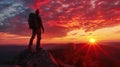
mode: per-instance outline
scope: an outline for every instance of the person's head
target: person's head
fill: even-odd
[[[38,8],[35,12],[38,16],[39,14],[39,10]]]

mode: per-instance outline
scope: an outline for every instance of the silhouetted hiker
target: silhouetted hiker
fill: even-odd
[[[44,32],[44,29],[41,18],[39,15],[39,10],[37,9],[34,15],[34,13],[31,13],[30,12],[28,21],[29,27],[32,31],[32,35],[29,42],[29,48],[28,46],[29,50],[33,51],[32,50],[33,41],[36,35],[37,35],[36,49],[36,51],[39,51],[41,49],[40,46],[41,35],[41,31]]]

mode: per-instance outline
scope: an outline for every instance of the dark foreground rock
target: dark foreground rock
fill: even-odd
[[[22,67],[58,67],[57,63],[52,55],[49,51],[41,49],[39,52],[32,53],[28,50],[23,51],[20,55],[19,54],[15,60],[15,63],[21,66]]]

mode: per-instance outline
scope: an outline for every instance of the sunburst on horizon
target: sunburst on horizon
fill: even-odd
[[[96,43],[96,39],[94,38],[90,38],[89,41],[90,44],[95,44]]]

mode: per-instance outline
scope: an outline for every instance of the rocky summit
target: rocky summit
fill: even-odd
[[[41,49],[42,50],[40,50],[37,52],[35,52],[33,53],[28,50],[25,50],[18,55],[15,61],[15,63],[21,66],[22,67],[57,67],[58,66],[57,63],[52,55],[49,51]]]

